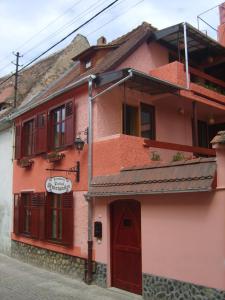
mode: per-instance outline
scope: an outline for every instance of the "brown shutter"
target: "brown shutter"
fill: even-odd
[[[17,235],[21,233],[21,224],[22,220],[21,207],[21,198],[20,194],[14,194],[14,217],[13,228],[13,232]]]
[[[74,141],[74,106],[74,102],[70,100],[65,105],[65,144],[68,145],[72,145]]]
[[[68,193],[62,194],[62,243],[68,246],[72,246],[73,245],[74,227],[74,205],[73,192]]]
[[[22,128],[21,124],[19,124],[15,126],[15,159],[21,159],[22,155],[22,146],[21,148],[22,142],[21,144],[22,136]]]
[[[43,193],[39,193],[40,208],[40,212],[39,227],[40,228],[39,235],[40,240],[45,240],[46,238],[46,197],[44,191]]]
[[[45,216],[46,232],[46,238],[50,240],[51,238],[51,194],[49,193],[47,193],[46,200],[46,212]]]
[[[45,111],[44,113],[38,114],[36,117],[36,127],[35,146],[35,153],[38,154],[42,153],[47,152],[47,114]]]
[[[31,237],[38,239],[45,239],[45,193],[35,193],[31,194]]]
[[[31,237],[34,238],[38,239],[39,237],[39,231],[40,209],[39,198],[37,193],[32,193],[31,196],[31,228],[30,226]]]

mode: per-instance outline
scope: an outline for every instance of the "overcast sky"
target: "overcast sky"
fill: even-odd
[[[9,63],[14,59],[12,52],[20,51],[25,56],[21,59],[21,63],[25,64],[38,55],[89,18],[113,1],[113,0],[42,0],[35,1],[27,0],[0,0],[0,74],[3,75],[14,70],[13,65]],[[99,36],[104,35],[109,41],[129,31],[145,21],[150,23],[159,29],[181,22],[186,21],[197,27],[197,15],[221,3],[219,0],[191,0],[187,1],[177,0],[119,0],[115,5],[77,33],[85,34],[92,45],[94,44]],[[201,16],[214,27],[218,25],[219,20],[217,8]],[[216,36],[215,32],[201,22],[200,29],[207,30],[208,34]],[[71,38],[60,46],[61,48],[70,42]]]

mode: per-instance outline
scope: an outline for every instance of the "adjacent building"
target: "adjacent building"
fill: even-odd
[[[38,62],[20,73],[17,95],[17,103],[14,102],[14,78],[10,79],[0,86],[0,155],[1,159],[0,170],[0,178],[2,190],[0,198],[0,252],[10,255],[11,251],[11,238],[13,214],[13,205],[12,185],[13,177],[13,164],[15,145],[14,127],[12,120],[8,117],[16,110],[16,106],[29,102],[35,96],[39,94],[54,82],[74,65],[73,61],[71,59],[74,55],[80,53],[90,45],[84,36],[77,35],[71,43],[64,49]],[[0,83],[7,78],[7,75],[0,79]]]

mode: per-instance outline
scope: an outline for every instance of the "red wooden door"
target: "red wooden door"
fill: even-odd
[[[112,286],[126,290],[138,294],[142,294],[142,280],[141,257],[141,214],[140,203],[135,201],[116,201],[111,204],[111,254]]]

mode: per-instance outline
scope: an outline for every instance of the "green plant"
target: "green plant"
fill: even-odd
[[[174,156],[173,154],[172,160],[173,162],[185,160],[184,154],[181,152],[177,152]]]
[[[152,153],[152,155],[151,160],[154,161],[160,161],[160,154],[155,151],[150,152]]]

